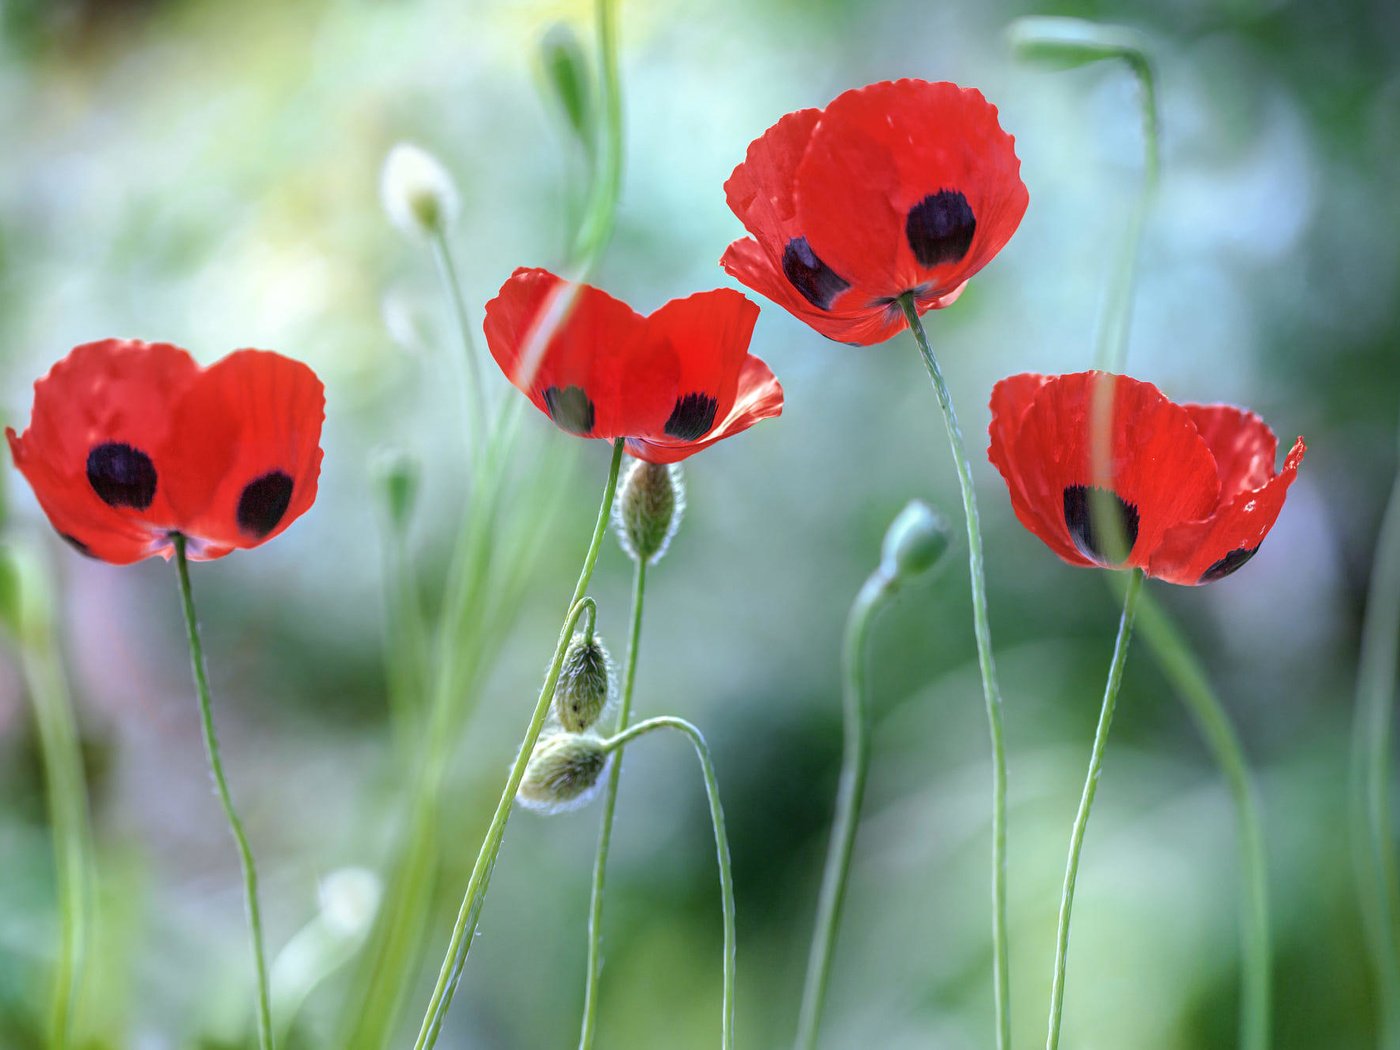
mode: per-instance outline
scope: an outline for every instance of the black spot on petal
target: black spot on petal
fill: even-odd
[[[718,399],[701,392],[693,392],[685,395],[677,400],[670,416],[664,426],[664,431],[668,436],[685,441],[693,441],[707,433],[713,426],[718,406]]]
[[[1094,505],[1097,497],[1104,500],[1102,508],[1116,511],[1123,541],[1129,553],[1135,544],[1139,528],[1139,510],[1110,490],[1082,485],[1066,486],[1063,495],[1063,515],[1071,537],[1077,549],[1085,556],[1101,564],[1108,564],[1105,538],[1096,535],[1094,519]]]
[[[547,387],[542,394],[551,418],[561,428],[576,435],[585,436],[592,431],[595,420],[595,407],[582,387],[572,385],[565,387]]]
[[[89,546],[70,534],[60,532],[58,536],[79,553],[87,557],[92,558],[96,557]]]
[[[89,483],[98,496],[111,507],[129,507],[142,511],[151,505],[157,486],[157,473],[149,456],[144,452],[126,443],[106,442],[93,447],[89,453],[86,468]]]
[[[239,498],[236,517],[240,530],[256,538],[262,538],[269,534],[282,519],[290,503],[294,487],[292,477],[280,470],[275,470],[259,477],[245,486]]]
[[[925,267],[957,262],[965,257],[970,248],[976,229],[976,218],[966,198],[961,192],[945,189],[924,198],[910,210],[906,223],[906,236],[917,261]]]
[[[812,251],[805,237],[797,237],[788,241],[783,253],[782,268],[785,275],[800,294],[816,308],[828,310],[835,298],[848,289],[850,284],[831,269]]]
[[[1259,546],[1252,549],[1244,548],[1238,548],[1230,552],[1206,569],[1198,582],[1204,584],[1221,579],[1235,572],[1251,559],[1257,553]]]

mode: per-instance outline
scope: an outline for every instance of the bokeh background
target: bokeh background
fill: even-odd
[[[627,161],[616,235],[594,279],[641,309],[728,281],[715,262],[739,229],[720,187],[748,144],[780,115],[871,81],[909,75],[981,86],[1015,136],[1032,202],[1020,232],[952,309],[928,318],[974,451],[983,448],[990,386],[1006,373],[1087,368],[1106,281],[1139,182],[1141,145],[1134,83],[1111,65],[1053,74],[1014,63],[1003,30],[1019,14],[1070,14],[1126,23],[1146,32],[1161,74],[1164,181],[1146,233],[1129,368],[1177,399],[1245,403],[1310,452],[1279,523],[1249,568],[1207,589],[1153,588],[1196,643],[1256,765],[1265,811],[1276,944],[1276,1047],[1306,1050],[1374,1046],[1374,1011],[1347,843],[1348,760],[1359,628],[1378,521],[1395,472],[1400,343],[1400,7],[1386,0],[1315,4],[1247,0],[920,2],[916,0],[630,0],[620,5]],[[368,465],[376,447],[397,446],[422,463],[422,495],[411,531],[416,572],[432,605],[466,484],[456,337],[425,246],[392,229],[377,200],[380,165],[393,143],[410,139],[438,154],[457,180],[464,208],[452,234],[473,319],[515,265],[558,265],[578,215],[587,162],[543,90],[538,40],[561,20],[591,42],[589,4],[444,0],[1,0],[0,42],[0,407],[12,426],[27,420],[31,382],[75,344],[112,335],[178,342],[206,363],[239,346],[271,347],[311,363],[329,391],[322,492],[314,510],[270,546],[195,568],[229,774],[260,860],[271,953],[327,908],[353,928],[374,888],[332,873],[387,866],[403,819],[404,772],[389,742],[383,638],[383,519]],[[958,517],[957,490],[935,402],[908,336],[863,352],[829,343],[766,302],[754,343],[788,390],[785,414],[688,462],[689,510],[671,553],[652,575],[637,694],[639,712],[682,714],[709,736],[729,818],[739,907],[739,1033],[742,1046],[784,1046],[794,1025],[840,756],[839,644],[846,611],[895,512],[915,495]],[[158,561],[120,569],[80,559],[50,535],[22,478],[9,471],[10,538],[41,545],[49,565],[88,769],[99,854],[99,923],[81,1029],[88,1048],[246,1046],[252,1004],[236,860],[205,772],[172,567]],[[961,537],[939,578],[902,595],[873,632],[875,759],[824,1032],[825,1046],[958,1049],[990,1046],[989,764]],[[1081,872],[1065,1011],[1068,1047],[1199,1050],[1234,1046],[1238,982],[1237,865],[1230,798],[1194,727],[1142,647],[1131,658]],[[1015,522],[998,475],[975,456],[1010,749],[1014,1033],[1027,1046],[1042,1037],[1063,858],[1118,615],[1101,575],[1064,566]],[[682,741],[655,736],[628,752],[608,895],[601,1045],[684,1049],[717,1044],[720,926],[712,840],[698,774]],[[607,449],[568,438],[531,411],[516,472],[556,471],[557,504],[523,596],[452,751],[434,924],[404,1014],[415,1031],[470,864],[532,702],[591,525]],[[598,808],[547,817],[517,811],[442,1047],[571,1047],[581,1006],[586,901]],[[11,653],[0,658],[0,1047],[39,1047],[56,925],[41,773],[24,685]],[[334,1048],[354,960],[315,988],[299,1016],[292,1045]],[[610,541],[594,578],[604,633],[622,651],[630,565]]]

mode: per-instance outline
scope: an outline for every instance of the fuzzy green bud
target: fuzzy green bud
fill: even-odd
[[[592,105],[589,64],[576,34],[568,24],[557,23],[546,32],[540,42],[540,58],[542,70],[551,96],[558,104],[571,128],[585,146],[592,148]]]
[[[638,460],[632,465],[621,484],[614,508],[614,525],[624,550],[632,559],[652,564],[660,560],[679,527],[685,505],[683,476],[679,464],[661,465]]]
[[[1143,43],[1135,33],[1122,27],[1101,25],[1091,21],[1069,17],[1034,16],[1017,19],[1008,27],[1007,33],[1014,55],[1023,60],[1056,69],[1070,69],[1104,60],[1121,59],[1130,61],[1141,60],[1144,53]]]
[[[554,696],[554,713],[560,724],[572,733],[580,733],[594,725],[610,703],[613,693],[613,671],[611,659],[600,639],[580,633],[574,635],[565,653]]]
[[[408,143],[400,143],[392,148],[386,158],[381,174],[381,200],[390,219],[397,228],[410,235],[432,236],[441,233],[455,220],[460,208],[456,188],[451,177],[441,163],[427,151]]]
[[[375,451],[370,458],[370,473],[379,487],[391,522],[395,528],[401,531],[406,528],[416,500],[419,478],[418,464],[411,455],[399,449],[385,447]]]
[[[590,801],[608,765],[609,755],[604,749],[601,740],[595,736],[558,732],[541,738],[536,744],[517,792],[517,799],[526,807],[545,812],[553,812],[580,807]]]
[[[887,531],[882,546],[881,570],[889,579],[903,581],[914,579],[932,570],[944,556],[950,546],[950,532],[946,520],[925,502],[916,499],[910,501],[896,517]]]

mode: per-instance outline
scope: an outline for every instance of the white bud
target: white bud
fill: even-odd
[[[431,235],[442,231],[455,220],[459,211],[459,200],[455,186],[448,172],[434,156],[413,144],[401,143],[391,149],[384,163],[381,179],[381,196],[383,205],[390,219],[397,228],[410,235]]]
[[[380,880],[374,872],[360,867],[347,867],[329,873],[319,882],[318,895],[323,919],[327,927],[343,937],[355,937],[367,930],[377,913],[382,891]]]

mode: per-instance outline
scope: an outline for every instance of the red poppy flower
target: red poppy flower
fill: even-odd
[[[565,281],[543,269],[518,269],[486,308],[484,331],[492,355],[511,382],[562,429],[578,436],[609,439],[624,437],[629,454],[652,463],[673,463],[782,411],[783,390],[765,363],[747,352],[759,308],[739,292],[721,288],[670,301],[649,316],[641,316],[624,303],[589,285],[579,285],[573,307],[549,340],[530,376],[527,352],[532,335],[555,297],[567,288]]]
[[[189,557],[204,561],[267,542],[307,510],[314,501],[322,454],[318,444],[325,410],[322,384],[308,366],[271,352],[240,349],[205,370],[178,346],[107,339],[77,347],[36,383],[31,425],[21,436],[6,428],[12,456],[56,530],[81,552],[111,563],[125,564],[158,554],[171,557],[174,533],[185,535]]]
[[[1148,575],[1185,586],[1208,583],[1233,573],[1254,555],[1277,518],[1306,449],[1301,436],[1287,455],[1282,472],[1275,473],[1277,438],[1256,414],[1228,405],[1176,405],[1151,384],[1098,371],[1049,377],[1024,373],[1000,381],[992,391],[989,458],[1005,478],[1017,518],[1068,563],[1084,566],[1106,565],[1105,544],[1097,537],[1089,505],[1096,487],[1090,453],[1091,404],[1097,382],[1113,383],[1111,497],[1129,550],[1124,565],[1143,569]]]
[[[1000,128],[996,108],[978,91],[949,83],[902,80],[878,83],[841,94],[823,110],[810,109],[788,114],[750,145],[746,157],[725,184],[728,204],[753,236],[732,243],[720,263],[736,279],[780,305],[828,338],[857,345],[881,343],[906,327],[898,297],[912,292],[919,313],[949,305],[1013,235],[1029,202],[1012,137]]]

